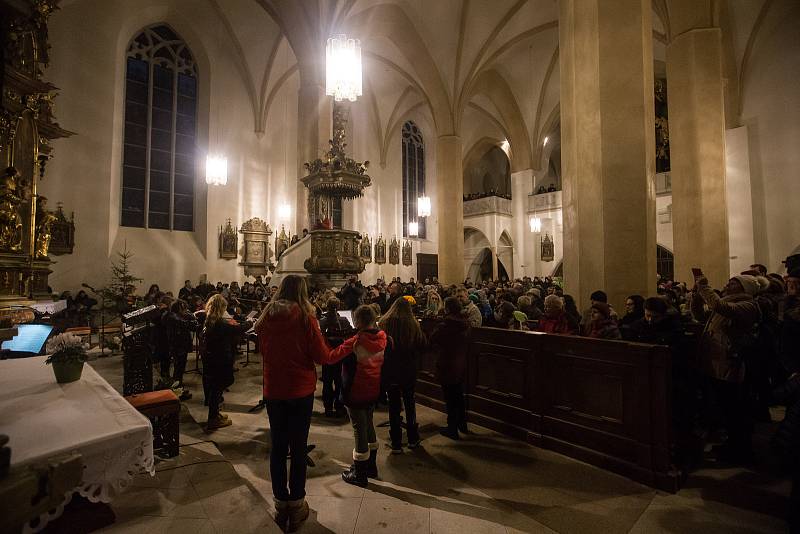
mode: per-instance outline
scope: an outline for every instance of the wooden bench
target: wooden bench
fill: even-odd
[[[170,390],[160,390],[124,397],[130,404],[150,420],[153,428],[154,450],[163,450],[165,456],[172,457],[179,455],[179,424],[180,402],[177,396]]]
[[[470,421],[615,472],[659,489],[677,492],[680,476],[673,463],[673,436],[671,406],[671,355],[668,347],[653,345],[489,328],[472,328],[470,335],[465,391]],[[417,389],[419,402],[444,411],[441,388],[434,377],[437,354],[431,349],[421,357]],[[434,324],[423,322],[423,330],[430,331]]]

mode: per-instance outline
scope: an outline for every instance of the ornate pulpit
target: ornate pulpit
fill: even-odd
[[[311,244],[311,257],[305,260],[304,267],[311,275],[316,284],[324,287],[341,286],[349,275],[363,272],[365,263],[359,244],[361,237],[358,232],[351,230],[333,229],[333,206],[336,199],[350,200],[363,196],[363,190],[371,184],[371,180],[366,171],[369,162],[357,162],[346,155],[345,130],[346,121],[345,110],[335,104],[333,113],[334,123],[334,134],[324,158],[304,164],[309,174],[301,180],[309,190],[308,213],[313,228],[310,232]]]

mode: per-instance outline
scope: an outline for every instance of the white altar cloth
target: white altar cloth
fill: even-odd
[[[79,486],[65,497],[64,505],[75,491],[93,502],[110,502],[130,481],[133,476],[142,472],[154,474],[153,437],[150,421],[136,410],[87,363],[84,367],[81,379],[73,383],[57,384],[51,366],[45,364],[45,356],[0,361],[0,432],[9,436],[12,468],[74,451],[81,454],[84,466],[83,478]],[[59,516],[62,510],[42,518],[45,522]]]

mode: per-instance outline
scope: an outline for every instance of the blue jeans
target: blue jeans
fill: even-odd
[[[311,395],[303,398],[287,400],[266,400],[266,408],[269,420],[271,448],[270,455],[270,472],[274,499],[285,501],[305,498],[306,466],[306,451],[314,397]],[[287,457],[291,451],[291,458],[288,473],[288,489],[287,486]]]

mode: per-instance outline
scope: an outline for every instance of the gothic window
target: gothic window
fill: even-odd
[[[408,228],[409,222],[418,222],[418,238],[426,238],[426,229],[425,218],[417,217],[417,199],[425,193],[425,168],[424,145],[422,133],[414,122],[409,121],[403,124],[402,133],[402,164],[403,208],[403,237],[408,237]]]
[[[176,33],[166,25],[155,25],[142,30],[131,42],[127,50],[126,69],[124,144],[122,182],[121,226],[193,231],[193,218],[196,159],[195,149],[197,124],[197,67],[189,48]]]

